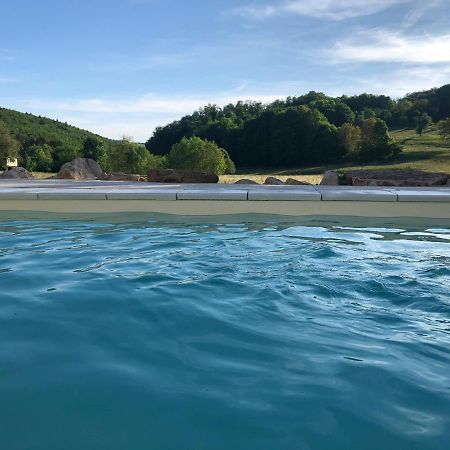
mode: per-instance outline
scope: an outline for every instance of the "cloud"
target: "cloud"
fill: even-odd
[[[3,76],[0,75],[0,84],[14,83],[18,81],[19,80],[15,77]]]
[[[15,52],[12,50],[8,48],[0,48],[0,60],[6,61],[8,62],[13,61],[16,57]]]
[[[240,15],[248,18],[257,19],[263,19],[278,15],[299,15],[323,19],[338,21],[361,16],[371,15],[396,5],[410,3],[414,0],[311,0],[291,0],[276,4],[257,5],[253,4],[233,9],[231,14]]]
[[[65,111],[108,114],[110,113],[133,114],[155,113],[160,114],[178,114],[190,113],[202,106],[212,103],[223,105],[245,99],[245,100],[268,102],[279,97],[275,95],[239,94],[231,92],[223,94],[213,94],[209,96],[189,96],[182,94],[178,96],[163,96],[150,93],[134,99],[84,99],[78,100],[48,101],[32,100],[27,102],[26,106],[35,110],[45,108],[49,108],[60,111]],[[237,92],[242,90],[240,85]]]
[[[426,14],[432,9],[441,5],[442,0],[429,0],[426,2],[421,2],[417,4],[414,4],[413,8],[408,12],[404,18],[402,23],[402,27],[406,29],[412,27]]]
[[[441,86],[449,82],[450,78],[450,64],[441,65],[437,71],[434,67],[419,66],[405,67],[391,71],[363,78],[360,77],[349,80],[346,86],[342,92],[350,95],[363,92],[388,95],[394,98],[399,98],[408,93],[425,90],[435,87]],[[348,87],[351,86],[350,92]]]
[[[247,89],[247,83],[243,82],[232,91],[196,96],[184,94],[167,96],[149,93],[133,99],[97,99],[39,100],[28,100],[22,103],[19,109],[57,119],[111,138],[120,138],[124,135],[130,135],[140,141],[146,141],[158,125],[164,125],[172,121],[179,119],[184,115],[190,114],[201,107],[213,103],[221,106],[243,100],[270,102],[287,95],[285,91],[267,95],[267,91],[273,91],[271,87],[266,87],[262,93],[250,93]]]
[[[337,42],[332,49],[326,52],[327,56],[332,58],[333,62],[359,62],[364,63],[377,62],[400,63],[429,64],[444,63],[450,62],[450,34],[438,35],[431,36],[426,34],[412,37],[407,37],[400,33],[382,29],[375,29],[357,33],[351,38]]]

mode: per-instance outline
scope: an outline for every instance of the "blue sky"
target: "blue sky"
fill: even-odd
[[[450,83],[450,0],[216,0],[6,0],[0,4],[0,105],[59,119],[110,137],[128,135],[145,142],[156,125],[163,125],[208,103],[224,104],[242,99],[267,101],[290,95],[299,95],[314,90],[336,95],[366,92],[383,93],[398,97],[412,91]]]

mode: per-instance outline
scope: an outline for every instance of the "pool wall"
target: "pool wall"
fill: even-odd
[[[148,212],[191,216],[258,213],[291,216],[317,216],[322,215],[337,216],[382,217],[417,217],[450,219],[450,187],[421,188],[349,187],[344,186],[332,187],[315,186],[207,185],[166,185],[146,183],[55,181],[36,180],[28,181],[5,180],[0,182],[0,211],[18,211],[78,213]]]

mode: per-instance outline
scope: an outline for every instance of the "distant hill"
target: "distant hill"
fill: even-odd
[[[30,148],[46,144],[52,148],[53,170],[57,170],[63,163],[72,159],[79,155],[84,142],[88,138],[96,138],[108,144],[112,141],[106,138],[59,121],[46,118],[28,113],[24,113],[9,109],[4,108],[0,108],[0,119],[6,126],[14,137],[19,141],[20,145],[19,159],[24,159]]]
[[[93,133],[67,124],[62,122],[35,115],[28,113],[24,113],[9,109],[4,108],[0,108],[0,121],[4,122],[10,131],[20,143],[22,147],[27,147],[31,145],[38,145],[47,144],[53,147],[80,147],[88,137],[95,137],[107,141],[109,140]]]

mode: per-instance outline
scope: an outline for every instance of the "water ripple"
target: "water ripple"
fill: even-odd
[[[82,220],[3,220],[0,227],[0,448],[10,450],[212,449],[290,450],[295,449],[447,449],[450,439],[450,227],[422,225],[338,224],[319,220],[307,223],[244,220],[234,223],[177,223],[143,216],[112,221]]]

